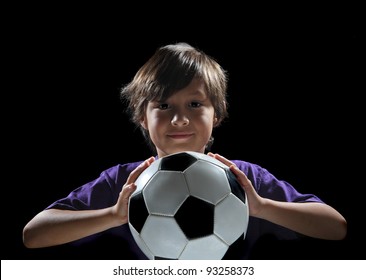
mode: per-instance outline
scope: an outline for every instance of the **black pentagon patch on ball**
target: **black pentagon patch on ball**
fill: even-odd
[[[160,169],[162,170],[175,171],[180,171],[182,172],[195,162],[197,161],[197,158],[187,153],[178,153],[180,154],[175,154],[168,156],[165,157],[161,159],[161,164]]]
[[[231,190],[232,193],[235,194],[245,205],[245,197],[246,195],[242,187],[237,180],[235,175],[233,174],[231,170],[228,169],[226,170],[227,176]]]
[[[131,198],[129,204],[129,213],[133,213],[135,214],[129,216],[129,220],[130,224],[132,224],[136,231],[140,233],[149,214],[146,204],[144,200],[142,192],[140,192],[140,193],[132,197]]]
[[[214,205],[212,204],[192,196],[189,196],[185,201],[176,213],[175,218],[178,224],[188,239],[191,239],[206,236],[212,234],[214,227]]]
[[[178,260],[176,259],[168,258],[157,256],[156,257],[155,255],[154,260]]]

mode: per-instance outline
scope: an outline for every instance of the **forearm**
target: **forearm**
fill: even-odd
[[[345,238],[347,230],[346,219],[334,209],[328,205],[320,203],[296,203],[282,202],[266,199],[265,198],[263,208],[260,212],[257,217],[261,218],[290,229],[302,234],[315,238],[334,240],[339,240]]]
[[[23,231],[23,241],[26,247],[31,248],[37,248],[58,245],[73,241],[105,230],[122,224],[114,214],[112,208],[107,208],[105,209],[95,210],[75,211],[51,209],[43,211],[34,217],[25,227]]]

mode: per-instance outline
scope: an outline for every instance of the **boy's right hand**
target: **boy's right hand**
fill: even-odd
[[[136,187],[135,182],[141,173],[154,162],[155,158],[154,157],[150,157],[143,162],[133,170],[130,174],[119,195],[117,202],[113,207],[113,213],[117,216],[120,221],[120,225],[127,223],[128,221],[128,207],[129,199],[131,195],[136,189]]]

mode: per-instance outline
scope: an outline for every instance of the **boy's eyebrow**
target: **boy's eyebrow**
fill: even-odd
[[[197,97],[195,96],[202,98],[206,98],[204,99],[208,98],[208,96],[205,92],[199,91],[193,91],[195,92],[191,92],[186,95],[192,97]]]
[[[191,95],[191,97],[196,98],[199,100],[203,100],[202,101],[209,99],[209,97],[206,93],[202,92],[198,92],[196,93]]]
[[[203,99],[205,100],[209,98],[207,94],[205,92],[199,91],[194,91],[196,92],[191,92],[187,94],[187,96],[192,97],[199,97],[199,99]],[[160,103],[165,102],[171,97],[175,95],[173,94],[167,98],[158,99],[154,99],[149,102],[151,102]]]

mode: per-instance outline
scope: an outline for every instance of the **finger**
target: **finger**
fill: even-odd
[[[150,166],[150,165],[155,159],[154,157],[150,157],[150,158],[144,161],[136,168],[131,172],[126,182],[126,184],[129,184],[134,183],[139,176],[146,168]]]
[[[242,172],[236,165],[232,165],[231,164],[230,169],[234,174],[239,182],[245,189],[246,190],[251,187],[251,182],[247,177],[244,172]]]
[[[124,200],[128,201],[130,196],[131,196],[131,194],[135,191],[137,187],[136,184],[132,183],[133,184],[124,185],[126,186],[122,189],[121,196],[122,200]]]
[[[208,155],[220,161],[226,165],[230,167],[231,165],[235,165],[235,164],[226,158],[218,154],[214,154],[210,152],[206,155]]]

